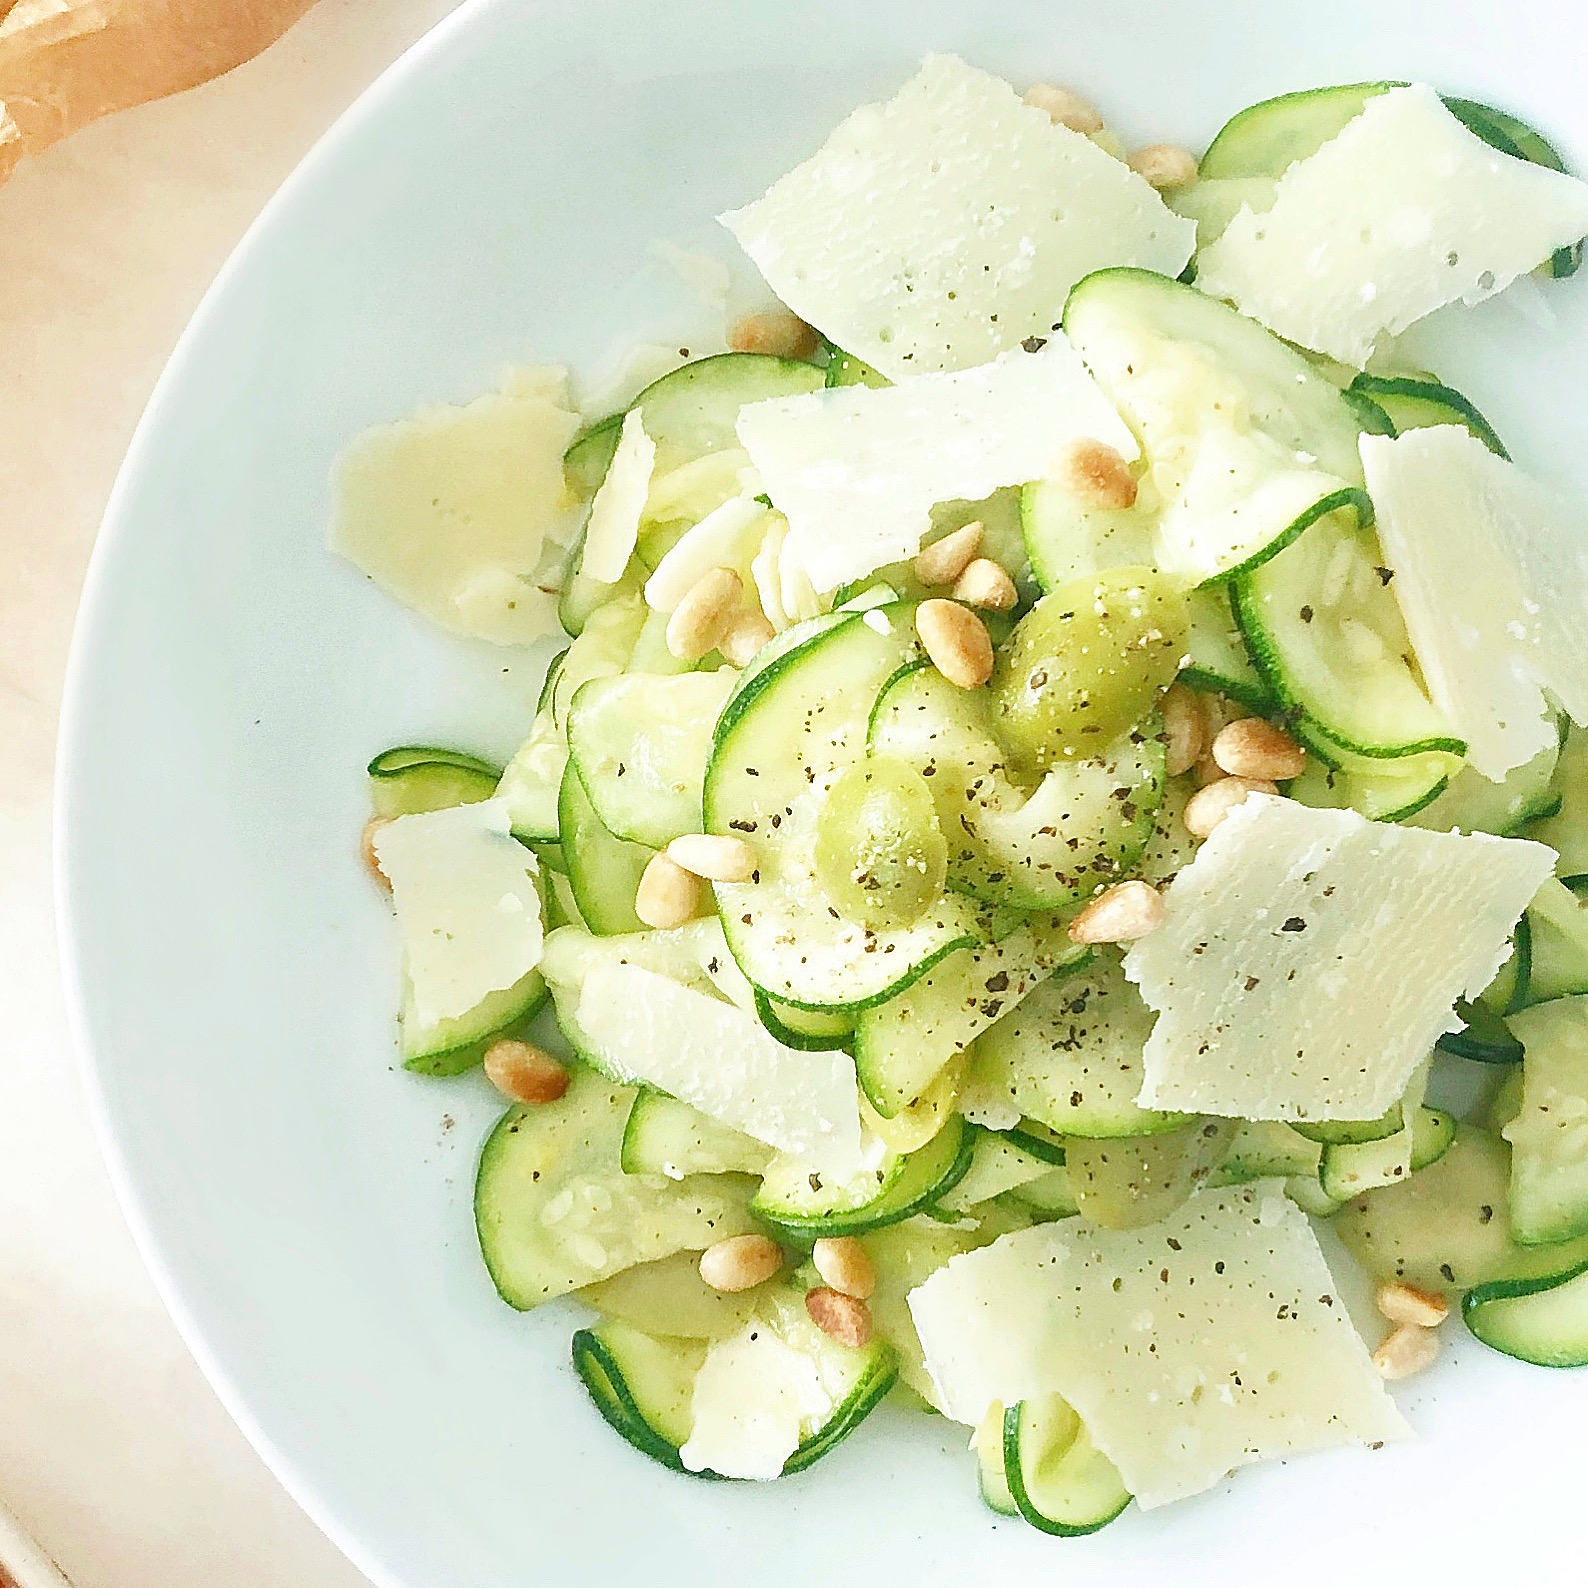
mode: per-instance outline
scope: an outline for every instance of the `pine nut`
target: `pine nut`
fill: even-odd
[[[1385,1380],[1397,1380],[1411,1376],[1428,1368],[1437,1358],[1440,1347],[1438,1334],[1433,1330],[1403,1323],[1393,1329],[1372,1355],[1373,1365]]]
[[[377,816],[370,819],[362,830],[360,838],[360,854],[365,866],[378,885],[386,891],[391,893],[391,883],[380,866],[374,842],[379,834],[394,818]]]
[[[822,1331],[842,1344],[857,1349],[864,1347],[870,1340],[872,1332],[872,1319],[865,1301],[827,1287],[818,1287],[807,1292],[805,1303],[808,1315]]]
[[[815,1270],[826,1286],[842,1295],[864,1301],[874,1292],[876,1278],[873,1263],[861,1242],[854,1236],[822,1237],[814,1243],[812,1259]]]
[[[1208,751],[1209,726],[1201,695],[1177,683],[1168,690],[1160,704],[1166,744],[1166,771],[1171,776],[1179,776],[1194,767]]]
[[[1061,455],[1058,476],[1076,492],[1098,507],[1113,510],[1124,510],[1134,505],[1137,497],[1137,483],[1124,457],[1113,447],[1092,438],[1082,438],[1070,444]]]
[[[1259,717],[1246,717],[1230,723],[1217,733],[1212,742],[1212,758],[1222,770],[1232,775],[1276,781],[1285,780],[1301,775],[1306,763],[1306,752],[1284,729]]]
[[[993,651],[990,637],[983,621],[966,606],[952,600],[937,598],[920,603],[916,611],[916,631],[929,658],[943,676],[960,688],[973,689],[985,684],[991,676],[993,668]]]
[[[745,667],[764,646],[771,641],[775,632],[770,622],[761,613],[746,611],[733,620],[718,642],[718,648],[725,660],[735,667]]]
[[[1380,1285],[1375,1294],[1375,1304],[1380,1314],[1393,1324],[1415,1326],[1426,1330],[1438,1328],[1449,1315],[1449,1303],[1444,1296],[1419,1289],[1401,1281],[1389,1281]]]
[[[554,1102],[566,1093],[570,1080],[568,1070],[553,1057],[534,1045],[519,1040],[503,1039],[492,1044],[483,1055],[483,1067],[485,1075],[502,1094],[516,1101],[534,1104]]]
[[[648,926],[664,930],[679,926],[698,915],[701,901],[700,879],[661,852],[652,857],[641,876],[634,903],[635,915]]]
[[[1141,148],[1131,154],[1127,162],[1131,170],[1142,176],[1154,189],[1165,190],[1183,187],[1195,181],[1198,169],[1197,159],[1182,147],[1171,144],[1155,144]]]
[[[1143,880],[1129,880],[1107,887],[1078,912],[1069,925],[1068,934],[1072,941],[1082,944],[1109,944],[1133,941],[1148,935],[1162,924],[1165,912],[1162,896],[1156,888]]]
[[[928,587],[952,584],[964,572],[978,552],[983,538],[984,526],[980,520],[973,520],[926,547],[915,557],[914,570],[918,578]]]
[[[1103,129],[1104,123],[1102,116],[1091,103],[1071,90],[1053,84],[1039,83],[1029,88],[1022,97],[1025,103],[1046,112],[1054,122],[1090,137]]]
[[[1250,793],[1278,794],[1277,786],[1271,781],[1229,775],[1209,784],[1189,798],[1183,814],[1184,826],[1196,837],[1205,839]]]
[[[784,1266],[782,1249],[766,1235],[743,1234],[719,1241],[702,1253],[699,1263],[699,1272],[704,1282],[715,1290],[731,1293],[750,1289],[773,1277]]]
[[[1209,749],[1197,762],[1194,769],[1195,779],[1199,788],[1221,781],[1228,775],[1216,764]]]
[[[741,838],[700,833],[680,836],[670,842],[665,852],[667,859],[696,877],[727,883],[743,883],[753,879],[758,863],[756,851]]]
[[[728,341],[732,351],[760,354],[795,360],[809,360],[817,352],[818,338],[814,329],[785,307],[748,313],[738,320],[730,330]]]
[[[951,593],[953,598],[970,606],[998,612],[1007,612],[1015,606],[1018,598],[1014,581],[1001,564],[989,558],[977,557],[968,564],[954,584]]]
[[[742,592],[740,577],[729,568],[716,567],[703,574],[684,596],[669,618],[666,630],[668,652],[682,660],[697,661],[713,649],[728,627],[733,608],[737,605]]]

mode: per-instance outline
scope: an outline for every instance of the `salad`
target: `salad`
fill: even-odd
[[[1089,103],[1051,84],[1018,91],[950,56],[932,56],[891,101],[858,109],[811,158],[723,220],[780,302],[738,319],[721,349],[675,349],[609,411],[579,412],[561,369],[515,371],[473,404],[435,407],[356,439],[339,464],[333,544],[385,590],[456,632],[512,646],[562,637],[522,744],[504,763],[453,748],[398,746],[372,760],[365,859],[392,896],[402,951],[401,1058],[420,1076],[483,1075],[509,1102],[481,1149],[474,1207],[483,1262],[504,1303],[525,1310],[571,1297],[572,1364],[597,1412],[638,1451],[682,1474],[763,1480],[801,1472],[892,1401],[963,1424],[987,1505],[1062,1536],[1210,1488],[1248,1461],[1410,1433],[1386,1385],[1429,1366],[1456,1327],[1524,1363],[1588,1363],[1588,515],[1513,457],[1475,405],[1410,359],[1408,328],[1495,294],[1574,290],[1588,194],[1538,133],[1505,112],[1416,85],[1372,82],[1284,95],[1235,114],[1199,159],[1165,144],[1127,155]]]

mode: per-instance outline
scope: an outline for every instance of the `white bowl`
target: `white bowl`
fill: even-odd
[[[390,931],[355,856],[367,756],[390,742],[436,740],[505,755],[527,722],[526,682],[489,649],[450,641],[394,607],[322,547],[333,454],[361,426],[484,389],[504,362],[566,361],[578,369],[654,327],[663,299],[648,244],[711,238],[714,212],[758,193],[863,99],[892,91],[927,49],[951,49],[1020,81],[1052,77],[1093,93],[1128,139],[1204,142],[1229,112],[1271,91],[1375,76],[1417,77],[1511,106],[1588,156],[1588,106],[1577,83],[1586,24],[1559,4],[1274,0],[1250,8],[1041,0],[776,0],[483,0],[456,15],[374,87],[283,188],[220,277],[169,366],[125,463],[94,563],[74,653],[61,782],[62,915],[76,1022],[92,1071],[105,1147],[148,1260],[186,1337],[235,1416],[300,1501],[376,1582],[394,1588],[486,1588],[508,1584],[1033,1580],[1136,1582],[1240,1582],[1456,1572],[1564,1582],[1580,1512],[1578,1463],[1588,1378],[1525,1368],[1466,1342],[1404,1396],[1423,1440],[1376,1454],[1341,1452],[1245,1472],[1197,1502],[1126,1519],[1091,1540],[1055,1541],[981,1508],[962,1429],[887,1409],[808,1476],[771,1486],[702,1483],[665,1473],[622,1444],[593,1413],[567,1364],[572,1307],[519,1317],[495,1299],[476,1254],[469,1207],[474,1154],[496,1104],[478,1077],[438,1084],[394,1069]],[[1571,392],[1588,343],[1582,280],[1547,287],[1553,329],[1502,304],[1439,326],[1424,339],[1531,462],[1580,471],[1584,424]]]

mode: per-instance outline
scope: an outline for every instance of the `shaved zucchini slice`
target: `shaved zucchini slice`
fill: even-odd
[[[502,774],[501,769],[467,753],[432,747],[404,746],[383,751],[367,765],[374,816],[385,818],[426,813],[492,798]]]
[[[839,773],[864,757],[870,710],[891,677],[920,657],[910,606],[838,614],[809,626],[781,652],[770,644],[724,707],[704,783],[705,829],[742,838],[758,851],[760,867],[752,882],[714,885],[728,945],[750,981],[781,1003],[809,1009],[860,1009],[893,997],[954,949],[986,938],[987,927],[971,902],[954,893],[942,894],[913,920],[891,928],[870,926],[847,916],[824,884],[817,862],[817,841],[825,797]]]
[[[1078,1536],[1093,1533],[1117,1518],[1133,1499],[1112,1462],[1096,1447],[1077,1414],[1056,1394],[1012,1405],[1004,1414],[1004,1473],[1010,1495],[1024,1520],[1043,1531],[1058,1536]]]
[[[1534,1279],[1496,1281],[1474,1287],[1462,1297],[1462,1315],[1471,1333],[1486,1345],[1516,1359],[1539,1366],[1562,1368],[1588,1365],[1588,1260],[1556,1274]]]
[[[733,1337],[712,1342],[655,1336],[613,1319],[592,1330],[580,1330],[573,1339],[574,1367],[604,1419],[635,1448],[673,1470],[711,1479],[718,1474],[687,1467],[682,1452],[698,1422],[702,1376],[713,1351],[732,1347]],[[857,1350],[841,1344],[820,1331],[805,1315],[803,1286],[786,1280],[757,1292],[753,1314],[740,1334],[753,1340],[763,1330],[809,1361],[820,1393],[821,1409],[809,1411],[800,1425],[798,1445],[783,1464],[783,1476],[806,1469],[832,1450],[874,1410],[898,1377],[897,1359],[892,1347],[880,1338]],[[750,1380],[733,1386],[741,1397],[746,1427],[756,1422],[758,1382]]]
[[[591,1070],[578,1067],[563,1098],[545,1105],[517,1105],[502,1116],[483,1147],[475,1187],[476,1226],[485,1265],[503,1301],[522,1311],[638,1264],[685,1250],[702,1250],[717,1240],[754,1229],[743,1184],[728,1177],[708,1176],[673,1182],[660,1175],[628,1176],[619,1167],[620,1144],[634,1094],[628,1087],[615,1087]]]
[[[1012,1011],[993,1024],[975,1043],[962,1095],[966,1106],[977,1115],[1008,1107],[1064,1138],[1137,1137],[1181,1129],[1189,1116],[1143,1108],[1134,1101],[1142,1083],[1141,1053],[1156,1017],[1124,975],[1117,952],[1101,952],[1089,965],[1043,982]]]
[[[937,1201],[964,1177],[972,1162],[976,1132],[958,1116],[951,1117],[933,1139],[912,1153],[882,1155],[876,1167],[845,1181],[831,1181],[811,1172],[807,1163],[774,1157],[752,1202],[751,1212],[776,1235],[795,1243],[808,1243],[822,1237],[862,1233],[900,1222]]]
[[[1547,1278],[1588,1259],[1588,1236],[1549,1247],[1523,1247],[1511,1238],[1509,1203],[1510,1160],[1505,1142],[1466,1122],[1457,1124],[1447,1152],[1400,1184],[1373,1190],[1352,1199],[1337,1213],[1334,1226],[1347,1247],[1376,1279],[1401,1279],[1418,1288],[1451,1295],[1491,1281]]]
[[[1374,538],[1351,514],[1333,513],[1319,519],[1278,554],[1235,583],[1235,609],[1250,655],[1301,738],[1323,761],[1334,764],[1342,750],[1366,759],[1398,759],[1438,750],[1462,756],[1465,746],[1429,699],[1409,659],[1412,650]]]
[[[1430,377],[1376,375],[1361,371],[1353,379],[1347,392],[1369,398],[1388,417],[1395,433],[1411,429],[1444,424],[1459,424],[1501,458],[1509,458],[1510,454],[1490,423],[1470,400],[1459,392]]]

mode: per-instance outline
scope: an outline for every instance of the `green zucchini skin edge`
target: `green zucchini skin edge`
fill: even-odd
[[[783,1469],[784,1477],[805,1470],[826,1455],[853,1432],[877,1406],[892,1388],[898,1377],[897,1356],[890,1345],[872,1372],[857,1386],[833,1418],[811,1439],[801,1444],[788,1459]]]
[[[827,1037],[797,1031],[780,1019],[772,1005],[772,997],[761,988],[752,986],[757,1015],[770,1034],[784,1046],[798,1051],[815,1052],[840,1050],[849,1051],[853,1048],[854,1037],[852,1029],[844,1035]]]
[[[692,1472],[684,1466],[677,1448],[653,1429],[635,1401],[618,1363],[603,1341],[592,1330],[582,1329],[574,1334],[572,1344],[572,1364],[600,1415],[617,1433],[635,1448],[671,1470],[689,1476],[720,1482],[718,1475],[709,1471]]]
[[[572,1338],[572,1364],[598,1411],[609,1426],[636,1449],[670,1470],[688,1477],[714,1482],[729,1481],[709,1469],[694,1471],[684,1465],[678,1449],[651,1427],[634,1398],[615,1358],[594,1330],[580,1329]],[[898,1376],[897,1357],[891,1346],[879,1353],[878,1362],[817,1434],[800,1445],[788,1458],[781,1475],[786,1477],[809,1468],[835,1448],[865,1420],[892,1388]]]
[[[1372,404],[1390,428],[1379,433],[1394,435],[1400,433],[1389,416],[1376,400],[1378,396],[1403,397],[1438,403],[1456,413],[1498,457],[1509,460],[1511,455],[1493,426],[1469,398],[1440,382],[1409,377],[1388,377],[1362,372],[1355,376],[1346,392],[1354,405]]]
[[[960,1137],[955,1156],[943,1174],[908,1201],[868,1214],[869,1204],[844,1212],[805,1217],[774,1214],[752,1198],[751,1214],[779,1239],[800,1247],[827,1236],[862,1234],[894,1224],[931,1208],[941,1196],[960,1182],[972,1165],[977,1130],[961,1119],[952,1121],[945,1128],[959,1127]],[[887,1204],[888,1188],[883,1188],[875,1202]],[[932,1142],[917,1151],[930,1151]]]
[[[1588,1274],[1588,1260],[1558,1275],[1537,1279],[1498,1280],[1476,1286],[1463,1295],[1461,1305],[1463,1320],[1476,1338],[1492,1349],[1535,1366],[1557,1369],[1588,1366],[1588,1338],[1579,1352],[1544,1352],[1528,1355],[1497,1345],[1474,1323],[1474,1316],[1488,1303],[1520,1299],[1558,1289]]]
[[[1107,1516],[1089,1524],[1073,1525],[1056,1521],[1043,1515],[1032,1502],[1024,1482],[1019,1453],[1019,1431],[1022,1403],[1017,1403],[1005,1409],[1003,1438],[1005,1475],[1011,1494],[1022,1518],[1041,1531],[1057,1537],[1080,1537],[1095,1533],[1116,1519],[1130,1504],[1133,1497],[1127,1496],[1119,1508]]]
[[[1336,511],[1350,509],[1356,513],[1359,528],[1364,530],[1374,527],[1375,515],[1371,499],[1363,488],[1348,486],[1324,496],[1314,503],[1277,536],[1239,564],[1203,581],[1203,588],[1223,586],[1230,587],[1293,543],[1303,532],[1321,519]]]

